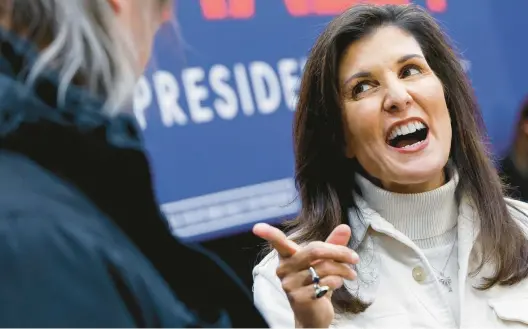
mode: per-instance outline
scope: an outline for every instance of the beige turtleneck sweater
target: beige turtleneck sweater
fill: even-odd
[[[387,191],[380,188],[362,176],[357,175],[356,179],[365,200],[371,208],[377,212],[397,229],[408,237],[423,251],[432,267],[436,270],[437,278],[442,278],[441,272],[445,277],[449,277],[451,281],[452,292],[445,288],[445,298],[449,301],[455,319],[459,319],[457,235],[458,208],[455,196],[455,189],[459,177],[455,174],[446,184],[434,190],[422,193],[412,194],[400,194]]]

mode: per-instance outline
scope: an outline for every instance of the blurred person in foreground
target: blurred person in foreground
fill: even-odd
[[[304,70],[294,124],[297,184],[302,204],[300,215],[292,224],[289,238],[279,230],[263,223],[254,227],[255,234],[269,241],[274,249],[254,270],[254,300],[272,327],[397,328],[519,328],[528,326],[528,206],[524,203],[504,198],[501,182],[483,143],[484,126],[468,80],[458,59],[438,25],[426,11],[415,6],[381,6],[363,5],[352,8],[333,20],[315,43]]]
[[[154,197],[149,165],[138,130],[131,115],[122,110],[129,108],[135,81],[146,65],[155,33],[163,21],[164,14],[172,8],[171,0],[0,0],[0,191],[0,327],[262,327],[267,325],[252,304],[251,297],[220,261],[196,246],[186,246],[174,239]]]
[[[528,97],[524,102],[519,114],[513,143],[506,157],[499,163],[499,168],[501,176],[508,189],[508,193],[514,198],[521,200],[525,202],[528,201]]]

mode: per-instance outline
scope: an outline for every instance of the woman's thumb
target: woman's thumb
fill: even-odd
[[[344,224],[340,224],[342,225],[337,226],[330,234],[326,240],[327,243],[329,243],[337,245],[340,245],[347,246],[351,237],[351,229],[348,225]]]

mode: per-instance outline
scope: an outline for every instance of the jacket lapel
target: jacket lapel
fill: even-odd
[[[464,322],[466,310],[465,300],[466,296],[467,285],[472,283],[468,279],[468,275],[473,269],[474,261],[470,261],[470,256],[478,254],[477,250],[474,250],[476,240],[478,236],[480,224],[477,212],[468,197],[463,197],[460,204],[458,223],[458,260],[459,270],[458,274],[459,284],[459,290],[460,312],[461,316],[460,323],[460,327],[464,327]]]

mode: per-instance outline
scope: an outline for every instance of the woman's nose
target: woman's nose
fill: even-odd
[[[409,108],[413,101],[412,97],[409,93],[405,84],[399,79],[395,79],[395,81],[390,81],[385,89],[387,90],[383,106],[384,110],[390,112],[406,110],[408,108]]]

